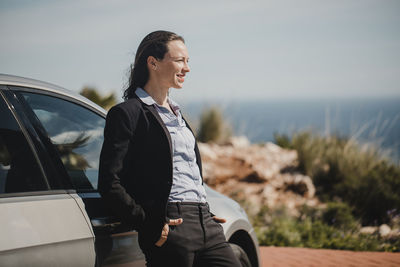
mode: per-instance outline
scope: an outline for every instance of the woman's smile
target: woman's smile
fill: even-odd
[[[181,83],[185,82],[184,81],[184,79],[185,75],[183,74],[177,74],[178,81]]]

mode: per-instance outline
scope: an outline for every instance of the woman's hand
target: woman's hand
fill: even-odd
[[[169,225],[179,225],[183,223],[183,219],[181,218],[177,219],[170,219],[168,224],[165,224],[162,230],[161,236],[159,240],[154,244],[159,247],[160,247],[166,242],[169,232]]]
[[[226,219],[215,216],[212,217],[214,220],[215,221],[219,223],[225,223],[226,221]]]

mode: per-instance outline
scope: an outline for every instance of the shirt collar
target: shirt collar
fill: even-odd
[[[137,88],[135,92],[135,94],[139,97],[141,101],[148,105],[152,105],[157,104],[154,100],[146,91],[141,88]]]
[[[136,89],[135,94],[139,97],[141,101],[148,105],[156,105],[160,107],[162,107],[161,106],[157,104],[153,98],[143,89],[139,87],[139,88]],[[168,96],[167,100],[170,106],[176,114],[178,111],[180,111],[180,108],[178,104],[169,97]]]
[[[175,114],[179,114],[180,112],[180,108],[178,104],[170,98],[169,99],[169,96],[167,100],[170,106],[174,112]]]

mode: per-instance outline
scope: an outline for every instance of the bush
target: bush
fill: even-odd
[[[283,148],[289,149],[293,149],[293,147],[291,143],[291,140],[289,136],[285,134],[281,135],[277,133],[274,133],[274,135],[275,143],[279,146]]]
[[[317,194],[322,201],[330,201],[339,199],[347,203],[352,207],[354,215],[362,220],[363,224],[374,224],[389,223],[390,219],[389,212],[400,214],[400,166],[395,165],[380,155],[379,150],[371,145],[360,145],[353,140],[338,136],[324,137],[308,132],[295,133],[290,140],[287,136],[275,135],[276,143],[295,149],[298,154],[298,167],[301,172],[312,178],[317,190]]]
[[[200,126],[198,132],[197,137],[200,142],[213,142],[218,143],[226,141],[231,135],[231,129],[228,124],[224,120],[221,112],[218,108],[214,107],[207,110],[203,111],[200,121]]]
[[[300,247],[350,250],[363,251],[399,251],[399,240],[385,240],[376,235],[369,235],[359,234],[357,229],[351,223],[350,226],[342,225],[338,228],[334,224],[330,225],[323,220],[320,216],[325,216],[331,213],[337,214],[345,211],[346,217],[351,216],[348,212],[348,208],[343,205],[337,203],[326,209],[323,215],[317,210],[309,207],[306,213],[315,215],[315,217],[307,216],[298,218],[289,216],[281,210],[275,211],[268,209],[263,209],[257,216],[258,219],[267,217],[273,219],[269,222],[267,222],[262,226],[262,222],[258,221],[255,226],[260,245],[273,246],[283,246]],[[268,212],[268,216],[265,215],[264,212]]]
[[[322,218],[323,222],[327,224],[328,225],[333,226],[336,228],[346,230],[352,230],[356,228],[357,226],[357,222],[354,217],[352,213],[352,208],[347,205],[346,203],[336,202],[331,202],[329,203],[328,203],[326,208],[323,212]]]
[[[81,95],[87,98],[105,109],[108,110],[113,106],[116,104],[116,98],[114,93],[112,93],[106,96],[102,96],[97,90],[97,89],[90,87],[84,87],[80,92]]]

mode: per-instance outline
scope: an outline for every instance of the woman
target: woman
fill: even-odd
[[[156,31],[147,35],[139,45],[131,72],[130,83],[124,94],[125,101],[112,108],[107,115],[104,137],[104,142],[100,158],[99,189],[102,196],[124,223],[137,230],[139,234],[139,244],[146,257],[147,266],[240,266],[225,238],[220,224],[225,220],[214,216],[209,211],[202,179],[200,154],[192,132],[181,114],[180,107],[168,96],[169,88],[182,88],[186,73],[190,71],[188,64],[189,56],[182,37],[168,31]]]

